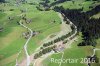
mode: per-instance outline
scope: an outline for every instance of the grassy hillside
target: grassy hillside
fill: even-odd
[[[48,11],[40,11],[36,9],[36,7],[41,0],[29,0],[27,1],[29,2],[25,4],[21,4],[18,6],[14,5],[15,1],[11,0],[8,1],[10,1],[10,5],[9,3],[0,3],[0,27],[3,27],[3,31],[1,32],[0,33],[0,66],[14,66],[15,64],[15,60],[19,51],[22,50],[22,53],[19,55],[18,60],[20,61],[26,57],[23,49],[24,43],[25,43],[27,39],[26,40],[23,36],[22,38],[22,33],[27,32],[27,29],[24,28],[17,24],[19,23],[16,22],[19,22],[21,18],[22,12],[21,14],[21,10],[28,10],[22,14],[26,14],[26,18],[31,19],[32,21],[32,22],[28,24],[24,23],[24,25],[28,26],[30,28],[34,31],[38,31],[42,32],[32,38],[29,43],[28,46],[28,50],[29,54],[31,54],[33,53],[35,49],[41,45],[41,41],[47,37],[49,35],[53,33],[59,32],[60,30],[60,22],[61,24],[60,18],[59,18],[57,13],[56,12],[52,10]],[[64,57],[65,59],[72,58],[78,58],[78,59],[86,57],[87,55],[91,55],[92,53],[91,47],[90,46],[86,47],[77,47],[77,44],[82,41],[81,38],[82,40],[81,36],[78,36],[79,40],[72,43],[72,44],[71,48],[64,51]],[[78,0],[73,3],[72,1],[67,1],[56,5],[58,6],[62,6],[66,9],[78,9],[83,8],[83,11],[87,11],[91,9],[90,6],[95,5],[93,6],[100,4],[100,3],[95,2],[97,3],[93,4],[93,1],[85,1],[84,3],[84,0]],[[50,57],[43,62],[44,64],[44,66],[57,66],[60,64],[51,63],[48,59],[52,58],[61,58],[62,53],[58,53],[60,54],[55,54]],[[63,62],[62,66],[86,66],[86,64],[77,63],[73,64],[67,63],[69,64],[64,64]],[[100,14],[97,14],[92,17],[98,18],[100,15]],[[100,48],[99,46],[100,40],[97,40],[98,44],[97,43],[97,48]],[[50,4],[56,1],[53,0],[50,0],[49,4]],[[98,51],[97,53],[98,57],[100,57],[100,53]],[[32,5],[28,4],[28,3],[32,3],[32,2],[36,4]],[[9,20],[9,17],[13,19]],[[52,22],[55,21],[55,23]]]
[[[91,51],[92,47],[91,46],[83,47],[77,47],[77,44],[81,42],[82,40],[83,39],[79,36],[78,35],[78,40],[73,42],[71,46],[71,48],[64,50],[64,55],[63,59],[78,59],[78,62],[76,63],[63,63],[63,61],[61,66],[88,66],[84,63],[79,63],[81,62],[81,58],[85,58],[90,55],[92,54],[92,49]],[[45,60],[44,61],[43,63],[45,64],[42,66],[57,66],[61,63],[57,63],[51,62],[50,58],[51,59],[52,58],[57,59],[61,59],[62,53],[58,53],[60,54],[55,54],[51,56]]]
[[[99,2],[91,1],[86,1],[79,0],[75,1],[74,2],[72,1],[67,1],[58,5],[58,6],[62,6],[66,9],[82,9],[83,7],[83,11],[88,11],[92,9],[94,7],[99,4],[100,4]],[[92,8],[90,8],[91,6]]]
[[[25,40],[23,36],[22,38],[22,33],[25,32],[27,32],[27,29],[24,28],[17,24],[17,23],[20,19],[20,15],[21,15],[20,9],[23,9],[28,8],[28,11],[26,12],[27,18],[32,19],[32,23],[30,24],[24,24],[26,25],[33,30],[37,31],[41,31],[42,32],[34,37],[32,37],[31,41],[30,41],[28,46],[28,50],[30,54],[34,52],[34,50],[41,44],[39,44],[42,39],[46,38],[46,36],[48,36],[50,34],[60,31],[60,20],[56,12],[52,11],[47,12],[43,11],[43,12],[38,11],[35,7],[35,5],[23,4],[18,7],[11,5],[7,4],[5,7],[4,4],[0,4],[0,7],[3,7],[1,8],[0,9],[3,9],[4,11],[5,12],[0,12],[0,26],[1,24],[4,29],[1,33],[0,31],[0,66],[5,66],[5,65],[9,66],[7,65],[11,66],[10,65],[14,66],[16,57],[17,57],[17,53],[22,49],[25,42],[26,42],[26,38]],[[10,17],[14,19],[11,20],[7,19]],[[53,20],[57,21],[53,24],[52,25],[53,21]],[[10,9],[15,9],[12,11],[10,11]],[[6,63],[3,63],[4,62]]]

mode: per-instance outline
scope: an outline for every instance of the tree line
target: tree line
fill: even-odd
[[[55,46],[48,47],[41,50],[37,53],[35,54],[34,59],[36,59],[47,53],[48,53],[55,49],[56,46],[54,45]]]
[[[0,2],[4,3],[6,1],[4,0],[0,0]]]
[[[75,29],[75,25],[72,24],[71,27],[72,31],[67,34],[63,35],[62,36],[55,39],[54,40],[43,44],[42,48],[41,46],[40,49],[42,51],[40,51],[35,54],[34,59],[38,59],[37,58],[42,56],[43,55],[52,51],[55,51],[56,53],[55,47],[56,49],[56,45],[54,45],[54,44],[60,41],[63,41],[63,44],[65,44],[69,41],[65,39],[69,37],[71,38],[68,39],[72,40],[77,34],[74,35],[74,36],[70,37],[70,36],[75,33],[76,27]]]
[[[82,9],[68,9],[66,10],[62,7],[57,7],[55,8],[56,12],[57,10],[66,15],[66,17],[67,17],[77,26],[78,32],[82,32],[83,42],[77,45],[80,46],[84,46],[89,45],[96,46],[96,39],[100,38],[100,17],[99,19],[91,18],[90,17],[98,13],[100,13],[100,5],[99,5],[97,6],[91,10],[86,12],[82,12]]]
[[[44,42],[43,47],[46,47],[54,44],[55,43],[60,42],[58,41],[63,41],[67,38],[71,36],[71,35],[75,33],[75,28],[73,24],[71,27],[72,31],[67,34],[63,35],[62,36],[57,38],[50,42],[45,43]],[[73,38],[74,38],[74,37],[73,36]]]

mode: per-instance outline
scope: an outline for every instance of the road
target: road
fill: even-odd
[[[100,52],[100,49],[96,48],[94,48],[93,51],[93,55],[90,57],[92,57],[97,53],[95,52],[99,50]]]
[[[24,46],[24,48],[27,58],[23,60],[19,65],[17,62],[17,58],[16,61],[16,66],[26,66],[26,62],[27,64],[27,66],[29,66],[32,61],[34,65],[32,66],[41,66],[42,61],[45,59],[49,56],[55,53],[53,52],[52,52],[48,54],[42,56],[41,58],[37,59],[33,59],[34,56],[37,51],[39,51],[39,49],[41,46],[43,45],[39,46],[39,48],[38,47],[33,54],[29,56],[29,55],[27,51],[27,45],[32,36],[32,30],[21,23],[21,22],[20,20],[20,25],[29,30],[31,33],[30,37],[29,37]],[[67,21],[71,22],[69,23],[71,24],[69,25],[67,25],[63,19],[63,17],[61,13],[58,13],[58,15],[60,18],[62,23],[61,27],[61,31],[59,33],[58,32],[56,36],[50,39],[49,37],[49,39],[47,38],[42,41],[44,42],[48,42],[53,40],[58,37],[62,37],[60,36],[67,34],[65,33],[71,32],[71,30],[70,26],[71,25],[73,24],[67,17]],[[69,37],[68,38],[66,38],[71,41],[69,43],[66,47],[69,47],[67,46],[71,44],[73,40],[71,40],[70,40],[70,38],[71,37],[72,37],[77,33],[77,29],[75,25],[75,27],[76,29],[74,34]],[[19,51],[19,53],[20,53],[20,52]],[[39,64],[39,62],[40,62],[40,63]]]
[[[26,53],[27,61],[26,66],[29,66],[30,64],[30,57],[27,50],[27,46],[29,42],[32,37],[33,31],[29,28],[23,24],[22,23],[20,19],[20,22],[19,22],[21,26],[29,30],[30,32],[30,37],[29,37],[24,45],[25,55]],[[16,60],[16,66],[18,66],[19,65],[17,59]],[[21,51],[18,53],[18,56],[21,52]]]
[[[94,57],[96,53],[96,51],[100,51],[100,49],[96,48],[93,48],[93,55],[92,53],[91,57]],[[90,64],[91,63],[87,62],[87,66],[90,66]]]

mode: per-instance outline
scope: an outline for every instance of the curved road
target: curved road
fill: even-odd
[[[19,22],[21,26],[29,30],[31,33],[30,32],[30,37],[29,37],[24,45],[24,48],[27,59],[27,65],[25,66],[29,66],[30,64],[30,57],[27,50],[27,46],[32,36],[33,32],[31,29],[26,26],[22,24],[21,19],[20,22]],[[16,66],[18,66],[17,59],[16,60]],[[22,52],[20,51],[18,55]]]
[[[27,63],[27,66],[29,66],[30,64],[34,60],[34,66],[35,66],[35,63],[39,61],[36,61],[37,59],[36,60],[33,59],[33,57],[35,53],[32,54],[30,57],[27,50],[27,44],[28,44],[28,42],[29,42],[32,36],[32,33],[33,33],[31,29],[26,26],[22,24],[21,20],[20,20],[20,25],[27,29],[31,32],[30,36],[26,42],[24,46],[24,49],[27,57],[27,59],[23,60],[21,64],[19,64],[17,63],[17,59],[16,59],[16,66],[25,66],[25,63]],[[64,20],[63,20],[63,17],[61,13],[58,13],[59,17],[60,17],[62,24],[62,27],[63,28],[62,31],[60,32],[60,35],[63,35],[66,34],[66,32],[68,32],[68,31],[66,31],[68,29],[66,28],[66,30],[65,30],[65,27],[66,27]],[[73,37],[77,33],[77,27],[67,18],[67,21],[69,21],[71,26],[73,24],[75,26],[75,28],[76,29],[74,34],[67,38],[68,40],[70,40],[70,37]],[[53,54],[53,53],[50,53],[50,54],[46,55],[47,58],[50,54]],[[21,50],[18,55],[21,53]],[[45,59],[45,57],[42,60]],[[71,44],[71,42],[69,44]],[[30,59],[31,57],[32,59]],[[37,49],[36,49],[37,50]],[[44,56],[45,56],[45,55]]]

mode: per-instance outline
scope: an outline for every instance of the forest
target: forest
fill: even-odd
[[[62,6],[58,7],[57,6],[53,9],[60,12],[66,15],[66,17],[70,19],[77,27],[78,28],[78,32],[82,32],[83,41],[77,45],[80,46],[85,46],[89,45],[96,46],[96,39],[100,38],[100,28],[99,30],[100,26],[100,18],[96,19],[95,18],[91,18],[91,16],[92,16],[99,13],[100,11],[100,5],[97,6],[91,10],[86,12],[82,12],[83,9],[69,9],[65,10]]]
[[[0,0],[0,2],[5,2],[5,0]]]

